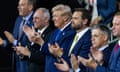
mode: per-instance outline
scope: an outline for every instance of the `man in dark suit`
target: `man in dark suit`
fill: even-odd
[[[38,34],[32,34],[35,36],[32,36],[31,40],[35,43],[39,44],[41,47],[40,49],[41,53],[46,55],[46,63],[45,72],[61,72],[54,66],[54,62],[55,62],[59,61],[57,57],[54,56],[49,52],[48,47],[48,43],[53,44],[51,45],[55,45],[55,43],[57,43],[66,50],[68,47],[71,40],[75,34],[75,31],[71,29],[71,21],[70,23],[71,19],[71,15],[72,15],[70,7],[66,5],[61,4],[59,5],[55,5],[57,6],[53,7],[52,11],[53,19],[55,27],[59,28],[57,29],[52,32],[50,37],[48,41],[46,41],[46,42],[41,39],[43,38],[38,37]]]
[[[115,47],[113,49],[110,57],[108,66],[106,67],[99,65],[100,63],[99,64],[97,63],[96,62],[91,56],[89,59],[90,60],[85,59],[81,57],[79,57],[79,61],[83,63],[85,66],[90,67],[93,69],[94,69],[95,72],[119,72],[120,70],[120,45],[119,47],[120,43],[119,40],[120,36],[119,32],[120,34],[120,28],[119,30],[120,24],[120,12],[117,12],[114,17],[113,20],[113,26],[112,27],[113,35],[118,37],[118,43],[116,43]],[[94,53],[92,54],[95,55],[95,53],[98,58],[95,57],[96,60],[97,58],[97,61],[100,61],[105,58],[103,58],[104,56],[101,52],[93,50],[90,52]]]
[[[91,50],[93,48],[97,50],[102,52],[103,54],[103,59],[101,64],[99,65],[106,67],[107,67],[109,62],[107,61],[109,61],[112,50],[115,44],[116,43],[110,43],[109,45],[108,41],[109,43],[111,36],[110,38],[111,34],[110,36],[111,33],[108,27],[104,25],[95,25],[94,27],[93,25],[92,32],[92,45]],[[94,72],[94,70],[93,70],[89,68],[88,68],[87,72]],[[92,54],[94,58],[94,55],[96,55],[96,54]],[[94,59],[97,60],[97,58]]]
[[[29,58],[30,63],[28,69],[29,72],[44,72],[45,66],[45,54],[42,54],[39,49],[40,47],[39,45],[35,44],[32,42],[30,48],[31,49],[20,47],[15,47],[17,48],[17,52],[18,52],[23,55],[28,56]],[[48,9],[44,8],[38,8],[35,12],[33,16],[33,18],[34,26],[37,31],[38,34],[39,32],[41,37],[44,41],[48,41],[49,39],[50,34],[55,28],[55,27],[51,25],[53,24],[49,24],[50,17],[50,13],[49,13]],[[24,31],[29,39],[30,39],[30,35],[28,35],[29,32],[29,34],[33,32],[33,34],[35,34],[35,30],[32,29],[27,26],[24,26]],[[31,39],[30,41],[32,41]]]
[[[62,54],[64,55],[59,57],[67,57],[65,58],[70,59],[71,53],[77,55],[75,56],[80,55],[85,58],[88,58],[88,55],[91,44],[91,31],[89,27],[90,22],[89,24],[89,22],[91,17],[90,16],[90,12],[89,14],[88,10],[80,8],[81,9],[75,9],[75,10],[72,16],[72,28],[77,32],[73,39],[71,37],[71,41],[70,46],[66,51],[62,51],[65,52]],[[80,65],[81,69],[81,71],[84,71],[85,70],[83,66],[84,65]],[[50,46],[52,50],[55,49],[53,48]]]
[[[31,27],[32,27],[33,23],[32,20],[33,14],[34,4],[34,0],[19,0],[18,6],[19,16],[17,18],[15,22],[14,30],[13,31],[13,35],[10,33],[6,31],[5,30],[5,34],[7,38],[9,41],[9,43],[11,43],[14,45],[12,46],[17,46],[19,42],[20,43],[21,43],[22,46],[25,46],[29,44],[30,43],[28,39],[27,38],[27,37],[23,31],[22,32],[22,28],[23,24],[25,24]],[[12,65],[14,68],[15,72],[27,72],[28,60],[27,62],[26,57],[22,58],[22,56],[18,55],[16,55],[13,51],[12,60]],[[4,41],[3,44],[4,47],[8,46],[8,42],[7,41]]]
[[[68,48],[71,40],[71,38],[73,38],[75,34],[75,31],[71,29],[71,21],[70,23],[71,19],[71,15],[72,15],[70,7],[66,5],[60,4],[52,8],[52,13],[54,24],[58,29],[55,30],[51,35],[50,40],[46,43],[44,43],[44,44],[41,49],[42,49],[41,51],[45,53],[46,53],[46,67],[45,72],[61,72],[55,67],[54,62],[59,62],[59,58],[55,56],[54,56],[49,52],[48,47],[48,43],[54,46],[56,42],[60,47],[62,47],[64,51]],[[67,58],[66,60],[68,60]]]

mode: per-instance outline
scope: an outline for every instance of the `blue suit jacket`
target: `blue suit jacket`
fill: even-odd
[[[28,64],[27,60],[22,60],[18,57],[20,56],[17,56],[14,52],[13,55],[13,59],[12,57],[13,61],[12,59],[12,64],[15,65],[16,72],[27,72],[27,68]],[[22,17],[18,16],[20,17],[17,17],[14,28],[13,33],[14,38],[17,40],[18,40],[19,30],[20,25],[22,20]],[[24,34],[26,33],[22,33],[22,35],[19,41],[23,47],[24,46],[31,44],[30,43],[26,35]],[[32,18],[33,16],[32,14],[28,21],[26,25],[30,26],[31,28],[33,25],[32,19],[34,18]],[[15,62],[16,62],[16,63],[15,64]]]
[[[92,46],[91,39],[91,30],[89,29],[79,40],[76,44],[73,50],[72,49],[72,53],[76,55],[77,57],[79,55],[85,58],[88,58],[88,54],[90,50],[91,44]],[[80,63],[81,72],[84,72],[86,70],[84,66],[81,64]],[[71,45],[72,45],[72,44],[71,43]]]
[[[120,72],[120,47],[119,47],[117,52],[115,54],[114,52],[114,48],[113,50],[110,58],[108,67],[106,68],[101,66],[97,66],[96,71],[97,72]]]
[[[115,44],[115,41],[114,43],[110,43],[109,46],[102,51],[103,53],[103,61],[104,61],[102,65],[102,66],[106,67],[110,64],[109,63],[110,56]],[[86,72],[95,72],[93,69],[89,68],[88,67]]]
[[[71,38],[72,40],[75,34],[75,31],[71,29],[71,25],[68,26],[64,29],[60,38],[58,41],[55,41],[55,40],[57,33],[58,29],[55,30],[51,35],[50,40],[43,45],[42,50],[43,53],[46,53],[46,65],[45,72],[62,72],[60,71],[55,67],[54,62],[57,62],[56,56],[55,58],[52,54],[49,53],[48,48],[48,43],[53,44],[56,42],[58,43],[61,48],[63,48],[63,49],[65,52],[67,48],[68,49],[70,45],[71,42],[69,41],[72,41]],[[65,58],[65,60],[66,60],[66,59]]]
[[[103,19],[102,23],[104,24],[107,24],[111,22],[114,14],[116,11],[116,0],[97,0],[98,16],[99,15],[100,17],[101,15]]]

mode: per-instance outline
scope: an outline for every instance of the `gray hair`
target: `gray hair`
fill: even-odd
[[[44,8],[39,8],[36,10],[42,10],[44,14],[44,17],[48,19],[49,21],[50,19],[50,13],[48,9]]]
[[[108,36],[108,40],[112,39],[111,38],[111,32],[110,28],[109,28],[105,25],[99,24],[97,24],[93,26],[92,29],[92,30],[96,29],[100,29],[102,33]]]

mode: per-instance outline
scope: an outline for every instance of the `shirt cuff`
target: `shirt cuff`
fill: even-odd
[[[17,46],[17,44],[18,40],[14,40],[13,45],[13,46]]]
[[[82,70],[79,68],[74,71],[76,72],[80,72]]]

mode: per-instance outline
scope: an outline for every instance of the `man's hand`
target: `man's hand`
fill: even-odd
[[[99,16],[93,20],[90,25],[91,26],[92,26],[99,23],[102,19],[102,18],[103,17]]]
[[[90,50],[93,57],[97,63],[102,64],[103,58],[103,54],[101,50],[100,52],[97,48],[91,47]]]
[[[84,66],[89,67],[95,70],[97,66],[97,64],[95,60],[89,55],[89,59],[86,59],[80,56],[78,56],[78,61],[82,63]]]
[[[6,36],[9,41],[9,42],[13,44],[15,39],[11,33],[7,31],[4,31],[5,36]]]
[[[54,55],[56,57],[62,57],[63,53],[63,48],[60,48],[58,44],[56,42],[54,45],[48,44],[49,49],[50,53]]]
[[[30,42],[31,41],[32,43],[32,38],[31,40],[32,36],[34,36],[36,32],[35,31],[34,27],[30,28],[29,26],[25,25],[24,24],[23,29],[24,33],[26,34]]]
[[[27,47],[28,46],[24,47],[20,45],[18,46],[16,46],[14,50],[15,50],[17,55],[19,55],[30,56],[31,52],[30,51]]]
[[[54,64],[57,68],[58,69],[64,72],[69,72],[70,69],[69,66],[66,61],[62,58],[61,61],[62,61],[62,65],[61,63],[57,63],[55,62]]]
[[[72,67],[72,68],[75,72],[79,67],[79,63],[75,55],[73,54],[71,54],[71,58],[70,59]]]
[[[4,40],[0,37],[0,45],[3,45],[4,44]]]

